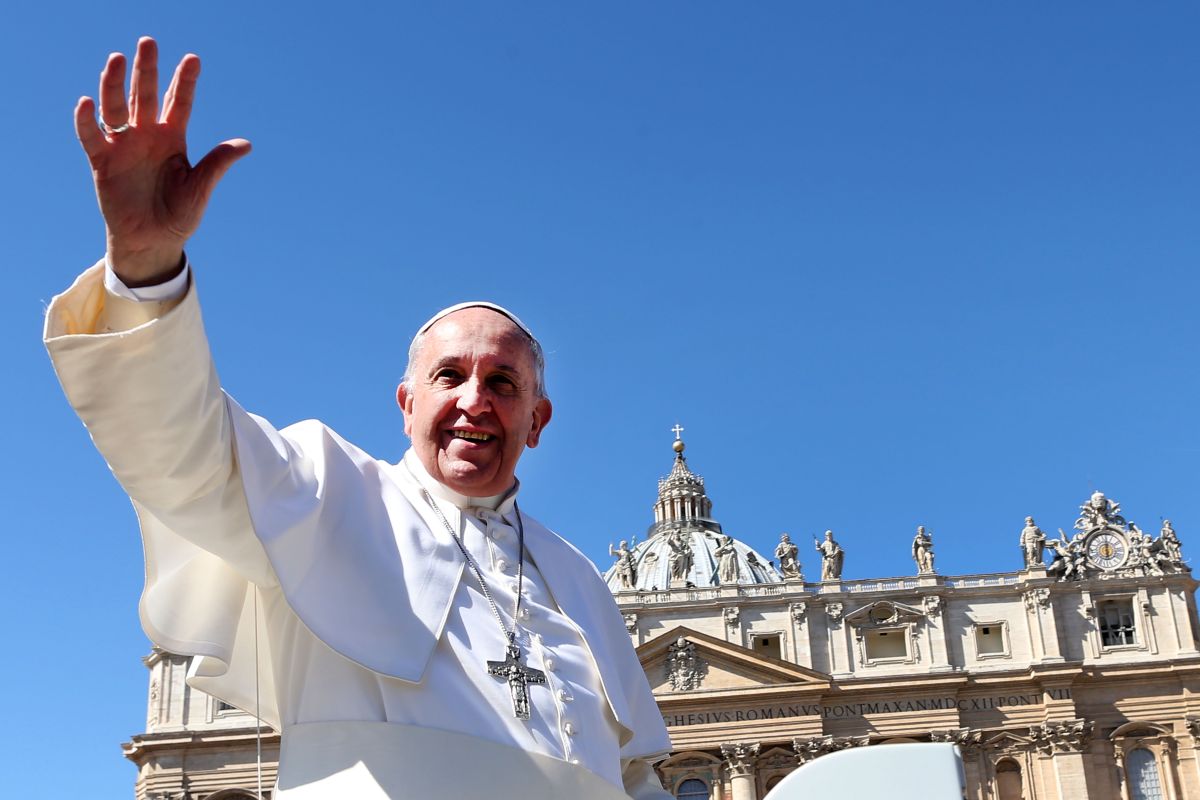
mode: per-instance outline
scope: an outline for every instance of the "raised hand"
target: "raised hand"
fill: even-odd
[[[75,108],[75,130],[91,165],[99,204],[107,229],[107,255],[118,276],[129,286],[154,284],[170,277],[181,267],[184,244],[198,227],[211,193],[228,168],[251,149],[246,139],[233,139],[220,143],[193,167],[187,158],[186,131],[200,69],[200,58],[190,53],[181,60],[163,100],[161,116],[158,107],[157,45],[151,37],[139,39],[130,82],[128,104],[124,94],[126,56],[113,52],[101,73],[99,92],[101,128],[96,125],[94,100],[83,96]]]

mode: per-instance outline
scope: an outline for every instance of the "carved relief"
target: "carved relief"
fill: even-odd
[[[699,687],[707,673],[708,667],[707,663],[697,655],[695,645],[684,637],[680,636],[675,643],[669,646],[666,662],[667,672],[667,677],[674,691],[690,691]]]
[[[1079,718],[1056,722],[1048,722],[1030,727],[1029,736],[1038,749],[1045,753],[1060,752],[1075,752],[1082,751],[1090,740],[1094,727],[1091,721]]]
[[[1185,719],[1185,724],[1189,733],[1200,743],[1200,717],[1190,716]]]
[[[628,633],[632,634],[636,633],[638,620],[638,615],[632,612],[623,614],[624,622]]]
[[[1044,609],[1049,608],[1050,604],[1050,589],[1043,587],[1025,591],[1022,595],[1026,609],[1031,612],[1036,612],[1039,608]]]
[[[1054,559],[1046,571],[1060,580],[1076,580],[1086,577],[1114,578],[1119,577],[1160,576],[1189,570],[1182,560],[1181,543],[1169,521],[1165,520],[1157,539],[1121,516],[1119,504],[1107,498],[1099,491],[1080,507],[1080,515],[1074,525],[1076,533],[1070,537],[1059,528],[1059,538],[1044,542],[1054,551]]]
[[[803,602],[798,602],[790,604],[789,609],[792,618],[795,622],[800,623],[803,621],[807,608],[807,604]]]
[[[853,747],[865,746],[869,744],[869,736],[840,737],[830,736],[822,736],[818,737],[798,737],[793,740],[793,748],[796,752],[798,761],[803,764],[825,754]]]
[[[942,600],[940,596],[934,595],[929,595],[924,597],[923,601],[923,605],[926,615],[932,618],[940,615],[942,606]]]
[[[161,692],[158,678],[154,677],[151,681],[149,691],[149,708],[147,718],[148,724],[152,725],[158,720],[159,714],[159,701]]]
[[[983,735],[982,730],[965,728],[960,728],[930,731],[931,741],[936,742],[947,742],[955,744],[966,754],[976,750],[981,746]]]
[[[759,753],[760,743],[726,743],[721,745],[720,750],[725,759],[725,763],[731,777],[747,776],[754,774],[755,761]]]
[[[826,612],[832,626],[836,627],[840,626],[843,612],[843,604],[840,602],[831,602],[826,605]]]
[[[726,626],[732,629],[738,626],[740,618],[740,609],[734,606],[724,608],[723,615]]]

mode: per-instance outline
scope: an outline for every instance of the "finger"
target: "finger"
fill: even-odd
[[[233,164],[251,151],[251,142],[239,138],[223,142],[214,148],[193,168],[192,179],[196,181],[196,189],[202,201],[206,202],[218,182]]]
[[[119,127],[129,122],[129,112],[125,101],[124,90],[126,59],[122,53],[111,53],[100,77],[99,95],[101,120],[110,127]]]
[[[138,43],[130,83],[130,104],[132,121],[136,125],[144,125],[153,123],[157,117],[158,108],[157,103],[158,84],[157,67],[157,44],[152,37],[142,37]]]
[[[200,59],[193,54],[186,54],[176,69],[170,86],[165,96],[162,114],[162,121],[167,124],[185,130],[191,113],[197,80],[200,73]]]
[[[88,97],[81,97],[76,106],[74,116],[76,134],[91,163],[100,153],[106,142],[105,138],[96,124],[94,101]]]

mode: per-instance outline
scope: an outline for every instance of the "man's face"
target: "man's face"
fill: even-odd
[[[411,385],[398,387],[397,400],[404,414],[405,431],[428,474],[451,489],[466,496],[481,497],[503,493],[512,486],[519,457],[526,446],[535,448],[552,412],[550,400],[537,397],[536,368],[527,336],[505,316],[485,308],[466,308],[442,318],[426,332],[414,365],[410,365]]]

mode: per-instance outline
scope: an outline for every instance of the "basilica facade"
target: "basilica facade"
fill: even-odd
[[[714,517],[703,479],[691,470],[677,439],[672,469],[660,483],[649,536],[611,548],[613,563],[605,573],[671,735],[674,752],[656,766],[666,788],[679,800],[758,800],[794,768],[843,748],[926,741],[954,742],[963,754],[970,800],[1182,800],[1200,797],[1200,640],[1193,578],[1172,525],[1147,533],[1124,517],[1118,503],[1098,492],[1083,501],[1071,533],[1049,538],[1031,517],[1014,541],[1012,571],[950,577],[937,572],[934,542],[922,528],[912,537],[913,575],[869,580],[842,578],[844,551],[832,531],[817,541],[819,571],[805,578],[796,545],[784,534],[762,551],[726,534]],[[150,671],[148,728],[123,746],[138,769],[138,800],[227,800],[251,798],[270,795],[279,740],[248,715],[186,686],[187,658],[156,651],[144,660]]]

